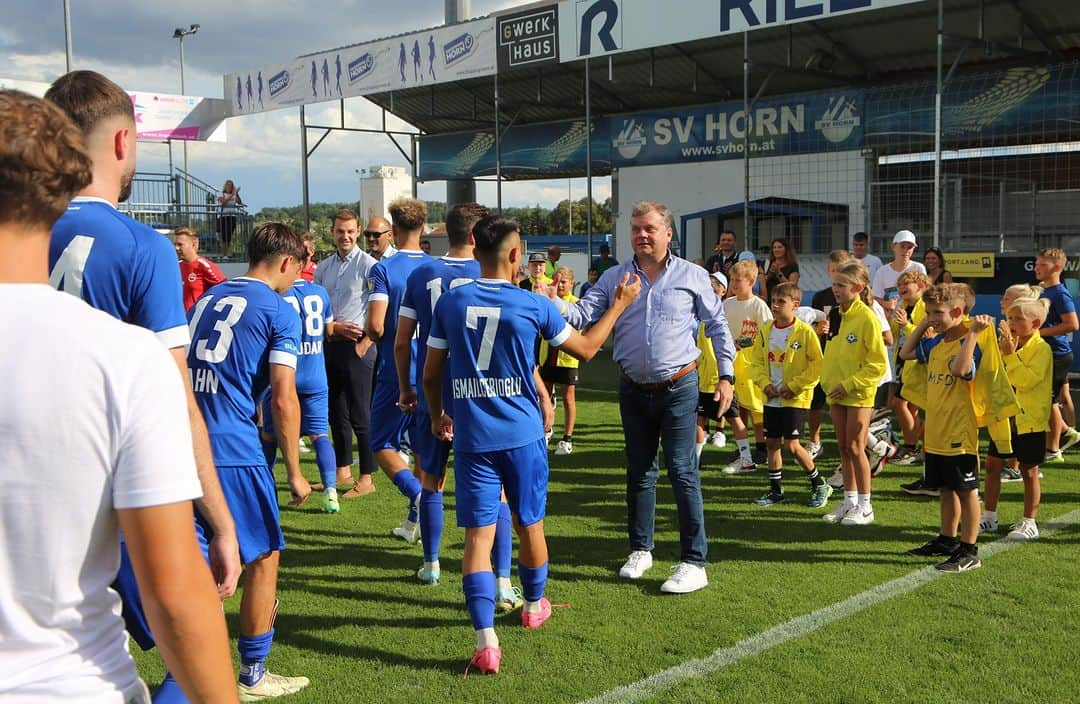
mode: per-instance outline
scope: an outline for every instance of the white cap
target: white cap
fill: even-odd
[[[720,271],[711,273],[711,277],[722,285],[725,289],[728,288],[728,280],[724,273]]]
[[[906,242],[911,244],[917,248],[917,242],[915,234],[909,230],[899,230],[893,237],[893,244],[897,244]]]

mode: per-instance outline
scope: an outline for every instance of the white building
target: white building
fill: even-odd
[[[412,196],[412,179],[404,167],[376,165],[360,171],[360,193],[361,219],[366,222],[375,215],[388,216],[387,208],[390,202],[400,197]]]

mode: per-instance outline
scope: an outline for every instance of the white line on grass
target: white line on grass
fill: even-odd
[[[895,597],[905,594],[945,575],[930,565],[813,612],[800,616],[725,648],[718,649],[705,658],[690,660],[634,683],[613,689],[587,700],[581,704],[598,704],[635,702],[660,693],[688,680],[705,676],[794,639],[808,634]],[[1043,525],[1040,530],[1045,535],[1080,522],[1080,510],[1075,510]],[[980,547],[980,557],[985,558],[1015,547],[1023,542],[1003,538]]]

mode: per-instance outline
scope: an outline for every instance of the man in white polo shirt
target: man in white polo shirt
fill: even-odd
[[[0,368],[4,373],[7,403],[0,405],[0,428],[5,428],[5,442],[0,445],[0,701],[147,703],[151,700],[130,656],[118,595],[109,588],[120,565],[119,534],[123,530],[147,617],[167,666],[191,701],[237,702],[224,619],[213,578],[196,540],[191,500],[203,495],[196,471],[184,384],[171,355],[150,331],[126,324],[49,285],[50,230],[73,196],[92,182],[93,168],[81,130],[53,104],[15,91],[0,91],[0,245],[8,256],[0,260],[0,289],[6,304],[0,311],[0,326],[19,343],[0,346]]]

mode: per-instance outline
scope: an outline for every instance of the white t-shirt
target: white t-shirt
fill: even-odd
[[[922,263],[912,260],[908,264],[902,271],[896,271],[891,264],[880,267],[872,278],[872,292],[875,298],[886,299],[886,291],[891,288],[895,289],[897,286],[897,280],[904,273],[911,271],[916,271],[925,274],[926,270]]]
[[[884,265],[881,259],[875,255],[867,253],[862,259],[858,259],[864,264],[868,271],[869,280],[873,282],[876,272]]]
[[[893,360],[896,341],[894,340],[893,346],[886,346],[887,354],[887,367],[879,386],[893,381],[894,377],[893,370]],[[882,334],[892,330],[889,323],[883,307],[875,300],[871,300],[871,306],[872,310],[878,318],[881,325]]]
[[[780,329],[774,325],[770,331],[768,343],[768,351],[770,378],[772,386],[778,389],[783,382],[783,368],[788,340],[794,327],[794,322],[786,327]],[[782,407],[782,397],[776,396],[766,399],[765,405],[773,407]]]
[[[5,402],[0,405],[0,659],[0,701],[126,703],[144,690],[130,655],[118,595],[109,588],[119,568],[119,530],[115,510],[146,507],[190,500],[202,495],[194,463],[185,391],[173,358],[150,331],[122,323],[77,298],[44,285],[0,284],[0,328],[9,334],[0,351],[0,369],[5,370]]]
[[[760,326],[773,319],[770,307],[759,296],[753,295],[748,299],[742,302],[733,296],[723,300],[724,313],[736,345],[737,350],[750,346],[756,338]]]

